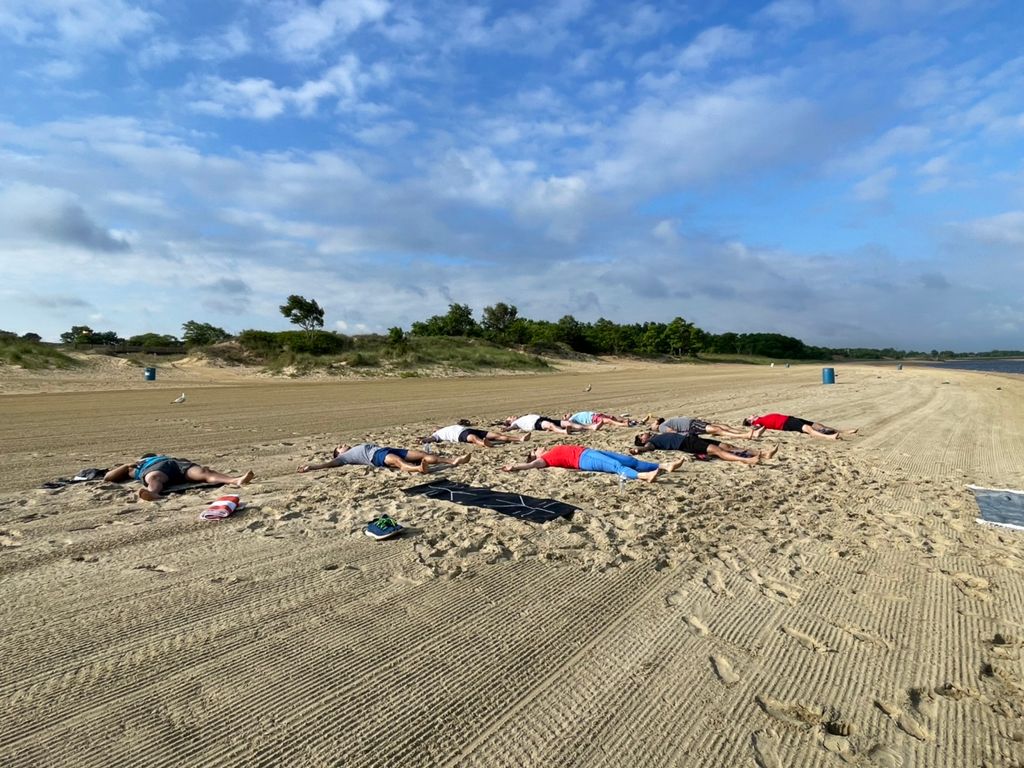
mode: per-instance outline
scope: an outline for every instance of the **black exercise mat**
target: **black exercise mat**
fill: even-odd
[[[423,495],[429,498],[443,500],[466,506],[485,508],[526,521],[537,523],[546,523],[558,518],[570,519],[578,508],[564,502],[551,499],[541,499],[519,494],[500,492],[488,488],[468,486],[462,483],[445,480],[426,483],[405,489],[404,493],[411,495]]]

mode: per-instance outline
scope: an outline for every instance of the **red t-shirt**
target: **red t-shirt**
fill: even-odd
[[[558,445],[544,453],[540,457],[548,466],[553,467],[573,469],[579,469],[580,458],[586,447],[582,445]]]
[[[772,413],[770,414],[765,414],[752,421],[752,426],[762,426],[772,430],[782,430],[788,416],[783,414]]]

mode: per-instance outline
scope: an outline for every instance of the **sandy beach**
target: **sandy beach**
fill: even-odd
[[[1024,766],[1024,533],[978,525],[968,482],[998,488],[1024,488],[1024,377],[889,366],[840,366],[835,386],[822,386],[820,367],[687,366],[609,362],[543,375],[324,382],[248,379],[235,372],[164,371],[148,386],[135,369],[98,379],[63,373],[0,377],[0,712],[0,766],[762,766]],[[759,467],[693,461],[652,485],[557,469],[508,474],[499,465],[523,458],[521,446],[473,450],[471,463],[435,474],[470,484],[565,501],[580,508],[571,519],[536,525],[489,511],[402,494],[424,478],[362,467],[296,475],[297,465],[324,459],[339,441],[418,447],[415,437],[463,417],[485,424],[512,413],[559,413],[587,408],[634,414],[693,415],[736,423],[751,412],[779,411],[861,430],[840,443],[771,431],[761,443],[779,443],[779,456]],[[136,500],[137,484],[88,483],[46,492],[39,483],[131,460],[146,450],[183,456],[231,473],[254,469],[258,479],[240,492],[248,508],[217,524],[196,519],[217,491],[195,491],[150,504]],[[362,534],[366,521],[387,512],[409,527],[399,539],[376,543]],[[608,429],[572,441],[625,452],[636,429]],[[534,434],[534,444],[556,444],[557,436]],[[184,389],[187,403],[169,404]]]

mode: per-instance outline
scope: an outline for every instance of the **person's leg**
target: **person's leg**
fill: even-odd
[[[811,425],[816,430],[828,434],[836,433],[841,436],[846,435],[850,435],[858,433],[859,429],[857,428],[842,430],[837,428],[833,428],[816,422]]]
[[[482,438],[472,434],[466,436],[465,441],[470,444],[479,446],[484,447],[492,447],[486,438]]]
[[[238,485],[245,485],[254,478],[254,474],[251,470],[240,476],[234,477],[224,474],[207,467],[193,464],[185,471],[185,477],[193,482],[216,483]]]
[[[138,496],[141,500],[150,501],[155,501],[160,495],[164,487],[168,480],[168,476],[162,472],[158,471],[153,471],[146,474],[143,479],[145,487],[139,490]]]
[[[681,457],[677,459],[657,464],[651,462],[639,460],[635,456],[617,453],[610,451],[605,451],[590,449],[586,453],[597,453],[609,460],[641,473],[650,472],[657,470],[671,472],[679,468],[686,461],[686,457]]]
[[[425,474],[428,470],[424,461],[420,460],[407,461],[399,455],[395,453],[388,453],[383,460],[384,466],[406,472]],[[427,455],[425,453],[417,451],[418,454]]]
[[[755,465],[759,463],[760,459],[760,455],[739,449],[733,446],[726,444],[717,445],[712,444],[707,447],[707,455],[726,461],[740,462],[749,465]]]
[[[709,423],[706,429],[706,433],[717,437],[726,437],[736,439],[759,439],[762,435],[764,431],[765,427],[749,428],[737,428],[721,423]]]
[[[530,433],[523,433],[519,435],[509,435],[488,431],[486,435],[483,439],[488,446],[497,443],[513,443],[524,442],[530,440]]]
[[[643,479],[637,468],[616,460],[614,454],[593,449],[586,449],[581,456],[579,463],[579,470],[584,471],[601,472],[615,474],[630,479]],[[645,472],[657,470],[658,466],[647,462],[638,462],[632,457],[627,457],[634,463],[646,466]]]
[[[840,433],[834,430],[828,431],[823,431],[819,428],[824,428],[824,430],[829,430],[831,429],[819,424],[805,424],[802,428],[802,432],[811,436],[816,437],[833,440],[838,440],[840,437]]]
[[[563,435],[569,434],[569,430],[549,420],[543,420],[540,425],[542,430],[552,432]]]

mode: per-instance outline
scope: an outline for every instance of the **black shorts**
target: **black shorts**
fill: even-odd
[[[698,419],[692,419],[688,430],[689,434],[698,435],[703,434],[707,431],[709,424],[708,422]]]
[[[690,453],[696,455],[702,455],[707,454],[709,446],[718,446],[720,441],[704,439],[691,432],[684,434],[678,450]]]
[[[812,422],[799,418],[791,416],[788,416],[782,427],[782,431],[802,432],[804,426],[810,426]]]
[[[187,460],[171,459],[164,461],[147,468],[145,475],[140,479],[145,485],[145,480],[148,475],[153,472],[162,472],[167,478],[166,485],[174,485],[189,482],[186,474],[189,468],[196,465],[195,463]]]
[[[458,438],[458,442],[469,442],[469,437],[474,436],[481,439],[485,439],[488,433],[484,430],[469,428],[471,429],[463,429]]]
[[[561,419],[556,419],[549,417],[544,416],[540,416],[535,423],[533,428],[535,431],[539,431],[543,430],[543,422],[549,422],[559,427],[561,423]]]

